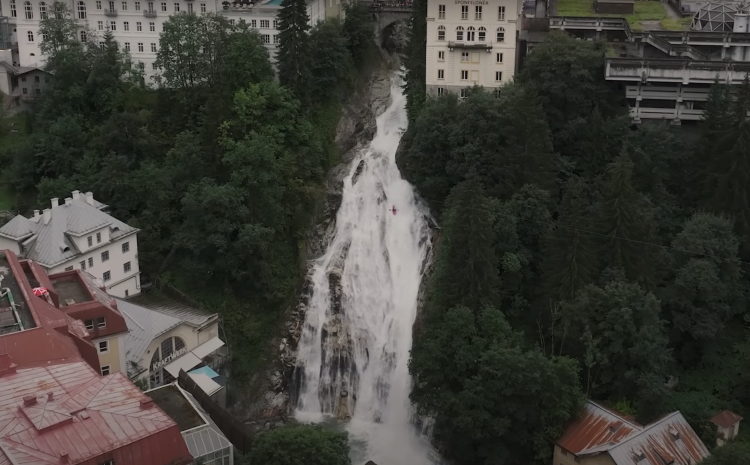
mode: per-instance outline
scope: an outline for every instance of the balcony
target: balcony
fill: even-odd
[[[154,10],[144,10],[143,13],[144,17],[149,18],[156,18],[157,16],[157,12]]]
[[[464,49],[485,50],[489,53],[493,47],[492,42],[473,42],[453,41],[449,41],[448,47],[451,52],[454,48]]]
[[[651,82],[672,82],[686,85],[699,83],[704,84],[712,84],[716,80],[728,84],[741,84],[750,70],[750,64],[724,61],[697,61],[677,59],[656,59],[646,60],[635,58],[607,58],[605,77],[607,80]]]
[[[104,12],[105,16],[110,17],[117,17],[118,15],[118,11],[116,10],[105,9]]]

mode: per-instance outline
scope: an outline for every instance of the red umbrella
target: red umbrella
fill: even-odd
[[[35,296],[44,296],[49,294],[47,293],[49,293],[47,289],[42,287],[35,287],[37,288],[33,288],[32,291],[33,292]]]

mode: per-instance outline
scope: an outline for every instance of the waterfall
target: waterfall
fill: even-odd
[[[320,422],[328,419],[349,420],[346,424],[353,446],[364,449],[355,454],[354,465],[361,465],[367,458],[380,465],[428,465],[438,462],[427,440],[416,428],[409,399],[412,381],[408,371],[408,362],[412,341],[412,326],[416,317],[418,292],[431,247],[428,223],[429,210],[415,198],[412,186],[402,178],[394,159],[399,141],[408,124],[401,78],[394,73],[391,80],[391,104],[377,119],[377,132],[372,142],[355,157],[344,183],[341,205],[337,214],[335,234],[326,253],[315,262],[312,273],[312,290],[302,336],[299,342],[296,375],[295,416],[302,421]]]

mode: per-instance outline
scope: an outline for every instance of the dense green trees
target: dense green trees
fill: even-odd
[[[278,37],[279,43],[277,55],[280,82],[292,91],[296,97],[306,103],[308,95],[307,80],[309,74],[309,67],[311,63],[308,54],[310,50],[309,39],[307,32],[310,28],[305,0],[283,0],[278,17],[280,33]]]
[[[341,433],[315,426],[298,425],[278,428],[262,433],[255,439],[252,450],[248,457],[248,465],[351,465],[347,433]]]

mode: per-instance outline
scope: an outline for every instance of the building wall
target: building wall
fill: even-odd
[[[608,454],[601,454],[594,456],[584,457],[577,460],[574,454],[566,451],[559,446],[555,445],[552,465],[615,465],[615,464]]]
[[[513,79],[516,48],[516,34],[517,22],[520,10],[519,2],[512,0],[439,0],[435,2],[428,2],[427,23],[426,84],[429,92],[437,94],[439,89],[446,91],[456,91],[478,85],[488,88],[496,88]],[[460,44],[473,44],[490,46],[491,50],[461,48]],[[497,40],[498,28],[504,28],[502,41]],[[457,31],[459,27],[463,28],[462,40],[458,40]],[[485,28],[485,38],[481,40],[479,28]],[[474,29],[473,41],[468,35],[470,27]],[[440,28],[444,28],[445,35],[443,40],[439,34]],[[449,43],[456,43],[453,49],[449,48]],[[465,7],[469,10],[464,14],[461,7]],[[500,15],[500,8],[504,8],[504,14]]]
[[[51,75],[40,70],[34,70],[16,77],[17,84],[21,98],[35,98],[43,93],[45,87],[48,83]]]
[[[307,3],[307,11],[310,18],[310,23],[313,27],[319,22],[325,20],[326,8],[326,0],[312,0]]]
[[[110,369],[109,373],[121,372],[127,376],[126,367],[121,362],[122,356],[121,352],[125,352],[122,349],[124,340],[123,336],[118,335],[114,335],[91,340],[96,348],[101,368],[109,365]],[[99,343],[106,340],[108,343],[109,349],[107,353],[103,353],[99,351]]]
[[[137,233],[119,238],[110,243],[105,242],[109,239],[109,227],[102,228],[102,243],[96,243],[96,231],[89,235],[77,238],[76,242],[83,245],[83,253],[70,260],[48,270],[48,275],[72,269],[81,269],[87,271],[95,277],[103,280],[108,293],[116,297],[126,297],[136,295],[140,292]],[[106,262],[101,260],[103,252],[108,252],[109,258]],[[87,237],[92,236],[93,246],[89,248]],[[129,250],[124,253],[122,249],[124,243],[128,243]],[[126,263],[130,263],[130,270],[126,272],[124,267]],[[106,271],[109,272],[109,280],[104,280]],[[93,266],[89,265],[93,262]]]

